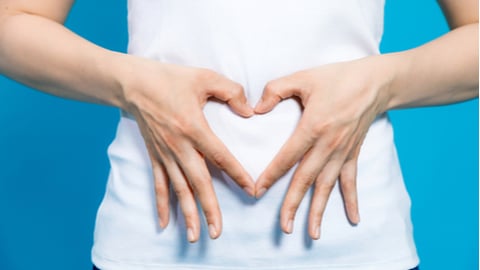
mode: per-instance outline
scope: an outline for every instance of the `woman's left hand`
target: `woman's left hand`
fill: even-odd
[[[387,93],[393,74],[388,66],[383,64],[383,56],[373,56],[358,60],[327,65],[303,71],[269,82],[266,86],[262,97],[254,111],[261,114],[269,112],[282,100],[297,96],[301,101],[304,111],[295,131],[256,182],[256,197],[261,197],[267,189],[298,162],[300,162],[295,172],[281,209],[281,227],[284,232],[289,233],[293,232],[293,222],[297,208],[309,188],[314,185],[314,192],[311,202],[308,231],[312,239],[319,239],[322,216],[329,196],[338,178],[348,218],[353,225],[359,223],[356,182],[357,161],[362,143],[371,124],[375,118],[386,110],[389,97]]]

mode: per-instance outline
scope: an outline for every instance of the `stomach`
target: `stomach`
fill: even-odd
[[[390,123],[385,115],[379,116],[372,125],[363,144],[359,159],[358,186],[361,222],[358,226],[351,226],[345,215],[340,191],[336,185],[329,199],[322,226],[322,239],[316,242],[308,237],[307,226],[308,212],[311,193],[307,193],[298,210],[292,236],[281,233],[279,222],[279,211],[295,167],[284,176],[259,200],[249,197],[223,172],[210,166],[211,175],[222,213],[224,226],[222,236],[214,241],[209,239],[206,224],[202,221],[202,233],[198,244],[189,244],[186,237],[186,227],[180,210],[173,195],[171,205],[171,222],[165,230],[160,230],[157,222],[153,181],[149,159],[141,134],[135,121],[126,115],[120,121],[115,139],[108,150],[111,168],[106,194],[98,211],[93,252],[94,262],[99,266],[110,261],[170,268],[181,265],[204,265],[224,267],[219,269],[273,269],[280,267],[300,266],[316,268],[322,266],[393,261],[403,258],[411,264],[416,258],[409,216],[410,202],[404,186],[396,155]],[[212,103],[205,107],[205,113],[211,127],[252,176],[256,178],[268,164],[295,127],[301,112],[298,102],[288,100],[283,102],[271,114],[247,119],[236,116],[224,104]]]

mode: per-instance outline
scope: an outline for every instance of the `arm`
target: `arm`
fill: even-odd
[[[112,61],[119,61],[120,55],[94,45],[71,32],[62,25],[73,2],[72,0],[66,1],[51,0],[35,1],[16,1],[2,0],[0,4],[0,72],[23,83],[48,93],[67,98],[91,102],[95,102],[122,107],[124,98],[120,83],[114,75],[119,72],[111,68],[118,69],[119,65],[111,65]]]
[[[243,188],[253,196],[254,185],[248,174],[210,129],[203,115],[202,108],[209,97],[215,97],[226,102],[237,113],[246,117],[250,116],[254,111],[248,106],[241,86],[214,72],[209,70],[165,64],[107,50],[91,43],[71,32],[62,25],[72,4],[73,0],[38,0],[34,1],[0,0],[0,72],[16,80],[47,93],[66,98],[115,106],[123,109],[134,115],[145,140],[152,163],[160,226],[166,227],[169,217],[169,184],[173,187],[186,220],[188,240],[193,242],[197,240],[200,234],[200,223],[195,196],[199,200],[208,221],[210,237],[215,238],[220,235],[222,224],[220,211],[207,168],[204,157],[225,171]],[[170,94],[173,88],[176,95]]]
[[[395,75],[392,79],[388,92],[389,101],[386,109],[413,107],[447,104],[467,100],[478,96],[478,1],[464,0],[441,0],[440,2],[452,30],[445,35],[431,42],[417,48],[396,54],[386,55],[385,63],[396,67]]]
[[[361,145],[368,129],[376,116],[395,108],[438,105],[459,102],[478,96],[478,1],[464,0],[443,0],[441,4],[453,30],[441,37],[420,47],[402,52],[369,57],[352,61],[327,65],[299,72],[270,82],[266,85],[262,99],[255,107],[256,113],[266,113],[283,99],[298,96],[303,103],[304,111],[296,130],[256,182],[257,197],[261,196],[276,180],[284,174],[295,164],[299,162],[281,209],[281,227],[287,234],[292,232],[295,213],[307,190],[314,185],[309,217],[309,235],[316,240],[320,237],[320,228],[322,216],[329,196],[338,178],[348,218],[353,223],[359,223],[356,187],[357,161]]]

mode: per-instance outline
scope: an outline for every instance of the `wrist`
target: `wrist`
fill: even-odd
[[[95,60],[95,65],[94,72],[96,72],[95,76],[98,81],[96,83],[105,94],[103,94],[102,103],[124,109],[126,105],[126,99],[124,87],[127,73],[128,65],[126,61],[126,54],[102,49],[101,53],[97,53]]]
[[[385,111],[402,107],[403,106],[402,97],[402,92],[404,92],[406,86],[405,81],[408,77],[408,71],[410,70],[411,60],[411,56],[406,52],[400,52],[396,53],[391,53],[380,56],[384,58],[384,63],[381,68],[386,73],[385,78],[387,80],[383,89],[385,100]]]
[[[138,71],[135,62],[139,60],[135,56],[127,54],[115,52],[110,52],[108,64],[109,66],[110,76],[112,79],[115,93],[112,101],[114,106],[126,111],[131,111],[134,104],[135,97],[134,96],[135,92],[134,90],[135,80],[138,80]],[[137,70],[137,74],[136,75],[135,70]]]

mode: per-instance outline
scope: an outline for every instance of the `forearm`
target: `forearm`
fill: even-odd
[[[453,103],[470,99],[478,96],[478,23],[460,27],[433,41],[417,48],[398,53],[383,55],[386,70],[393,70],[392,80],[386,89],[388,98],[387,109],[437,105]]]
[[[40,16],[25,13],[9,14],[0,16],[0,73],[32,87],[53,95],[76,100],[99,103],[121,107],[124,101],[121,85],[117,78],[119,65],[117,63],[122,55],[99,47],[85,40],[73,33],[57,22]]]

